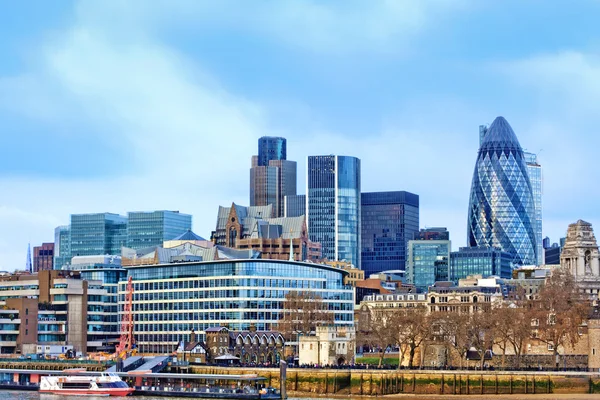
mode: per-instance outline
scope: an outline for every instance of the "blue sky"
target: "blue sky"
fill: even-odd
[[[600,29],[597,24],[600,1],[515,0],[495,1],[464,0],[274,1],[53,1],[6,2],[0,15],[0,132],[3,150],[0,163],[0,269],[23,268],[27,244],[53,240],[53,227],[68,223],[70,213],[170,209],[194,214],[194,231],[207,238],[215,224],[218,205],[248,204],[248,169],[260,135],[280,135],[288,138],[288,158],[299,162],[299,188],[304,188],[305,156],[315,154],[346,154],[362,158],[363,191],[408,190],[421,195],[421,226],[448,226],[455,249],[466,244],[467,203],[478,142],[478,127],[502,114],[513,127],[523,147],[539,154],[544,176],[544,234],[556,242],[570,223],[580,218],[596,224],[600,222],[597,156],[600,90]]]

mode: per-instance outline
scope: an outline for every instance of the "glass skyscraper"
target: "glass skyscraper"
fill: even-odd
[[[99,213],[95,214],[71,214],[70,237],[71,257],[89,255],[121,255],[121,247],[125,246],[127,241],[127,217],[116,214],[108,213]]]
[[[66,264],[70,264],[71,258],[71,247],[70,230],[70,226],[67,225],[63,226],[58,226],[55,230],[55,235],[54,258],[53,269],[62,269],[62,266]]]
[[[360,160],[354,157],[330,155],[326,156],[309,156],[307,162],[307,185],[306,208],[308,224],[309,237],[311,241],[321,243],[323,257],[333,261],[340,261],[345,260],[360,268],[361,220],[361,194]]]
[[[372,274],[387,270],[405,270],[407,244],[419,231],[419,195],[403,191],[395,191],[393,192],[373,192],[361,194],[361,265],[367,277]]]
[[[497,276],[504,279],[512,279],[512,263],[514,258],[513,254],[505,252],[497,248],[485,247],[464,247],[456,251],[451,253],[451,258],[450,279],[456,283],[459,279],[463,279],[470,275],[480,275],[484,278],[491,276]]]
[[[537,260],[535,205],[532,188],[523,151],[513,130],[503,117],[497,117],[485,133],[481,142],[475,167],[471,189],[468,214],[468,244],[472,247],[496,247],[513,255],[513,262],[520,265],[527,264],[535,264]]]
[[[263,206],[271,204],[275,207],[275,217],[284,217],[284,200],[286,195],[296,195],[296,187],[297,165],[295,161],[286,160],[286,139],[279,137],[260,137],[258,144],[259,152],[258,156],[253,156],[250,172],[250,206]]]
[[[406,272],[407,282],[416,286],[419,291],[425,291],[437,281],[448,281],[450,278],[450,262],[451,242],[448,240],[410,240],[408,243],[408,256]]]
[[[155,246],[162,246],[163,242],[174,238],[192,229],[192,216],[188,214],[179,213],[179,211],[151,211],[149,212],[128,212],[127,235],[127,247],[134,249],[140,249]]]
[[[537,250],[537,265],[541,265],[545,264],[544,255],[545,254],[543,246],[542,231],[542,195],[543,191],[542,180],[542,170],[541,166],[538,162],[537,155],[533,153],[524,152],[525,159],[528,173],[532,188],[535,207],[535,222],[536,220],[535,233]]]
[[[284,217],[296,217],[306,215],[306,195],[289,195],[284,197]]]

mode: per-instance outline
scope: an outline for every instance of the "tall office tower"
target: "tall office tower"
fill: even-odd
[[[35,273],[43,270],[53,270],[54,254],[54,243],[44,243],[40,246],[35,246],[33,250],[33,271],[31,271]]]
[[[537,250],[537,265],[542,265],[545,263],[544,258],[544,253],[542,237],[542,195],[543,191],[542,178],[542,170],[541,166],[538,162],[536,154],[527,152],[524,152],[525,160],[530,181],[532,188],[535,210],[535,234]]]
[[[296,162],[286,160],[287,153],[286,146],[286,139],[279,137],[261,137],[258,142],[259,152],[258,156],[253,156],[250,172],[250,206],[263,206],[271,204],[275,207],[275,217],[284,217],[284,198],[288,195],[296,195],[296,186],[297,166]]]
[[[289,195],[284,197],[284,217],[296,217],[306,215],[306,195]]]
[[[407,282],[416,286],[419,291],[425,291],[437,281],[448,281],[450,278],[450,262],[451,244],[450,240],[410,240],[408,243],[408,251],[406,272]]]
[[[59,226],[55,228],[54,255],[54,259],[53,268],[60,270],[65,264],[70,264],[71,258],[71,249],[70,230],[70,226],[66,225],[64,226]]]
[[[309,238],[312,242],[320,242],[322,246],[322,256],[331,261],[339,261],[346,260],[361,269],[360,253],[361,237],[361,191],[360,160],[354,157],[329,155],[327,156],[309,156],[307,162],[307,187],[306,204]]]
[[[125,246],[127,242],[127,217],[116,214],[108,213],[97,213],[95,214],[75,214],[71,215],[71,232],[70,236],[71,244],[71,257],[89,255],[121,255],[121,247]]]
[[[450,240],[450,235],[448,230],[444,227],[433,227],[429,228],[421,229],[417,234],[416,232],[414,239],[417,240]]]
[[[388,270],[405,270],[406,252],[408,241],[413,239],[414,235],[418,233],[419,227],[419,196],[405,191],[396,191],[392,192],[373,192],[361,194],[361,264],[366,276]]]
[[[126,247],[134,249],[141,249],[154,246],[162,246],[164,241],[170,240],[192,229],[192,216],[188,214],[184,214],[177,211],[162,211],[138,212],[129,212],[127,226],[127,242]]]
[[[513,255],[513,263],[520,265],[537,263],[537,253],[535,214],[535,205],[532,188],[523,151],[513,130],[503,117],[497,117],[486,132],[480,146],[474,172],[470,196],[468,215],[468,234],[467,243],[472,247],[496,247]]]

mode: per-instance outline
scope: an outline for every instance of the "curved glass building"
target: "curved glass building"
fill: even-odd
[[[132,277],[134,289],[132,305],[136,342],[140,351],[146,353],[164,353],[173,351],[181,341],[189,341],[192,329],[202,337],[207,328],[222,326],[235,330],[248,330],[252,325],[260,331],[274,330],[281,316],[286,294],[291,291],[308,292],[319,295],[333,316],[334,324],[352,326],[354,322],[354,296],[353,287],[344,285],[344,278],[348,272],[327,265],[277,260],[255,259],[203,261],[133,266],[126,267],[128,275]],[[122,312],[125,299],[126,279],[119,282],[119,305]]]
[[[482,137],[474,172],[470,196],[468,216],[468,242],[471,247],[496,247],[513,255],[515,264],[536,264],[535,208],[532,188],[523,151],[513,130],[504,117],[497,117]]]

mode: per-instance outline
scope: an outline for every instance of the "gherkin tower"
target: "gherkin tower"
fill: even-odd
[[[514,255],[514,264],[536,264],[536,248],[534,199],[523,151],[514,132],[508,122],[501,115],[493,121],[481,142],[474,171],[470,196],[468,218],[468,242],[470,246],[497,247]]]

